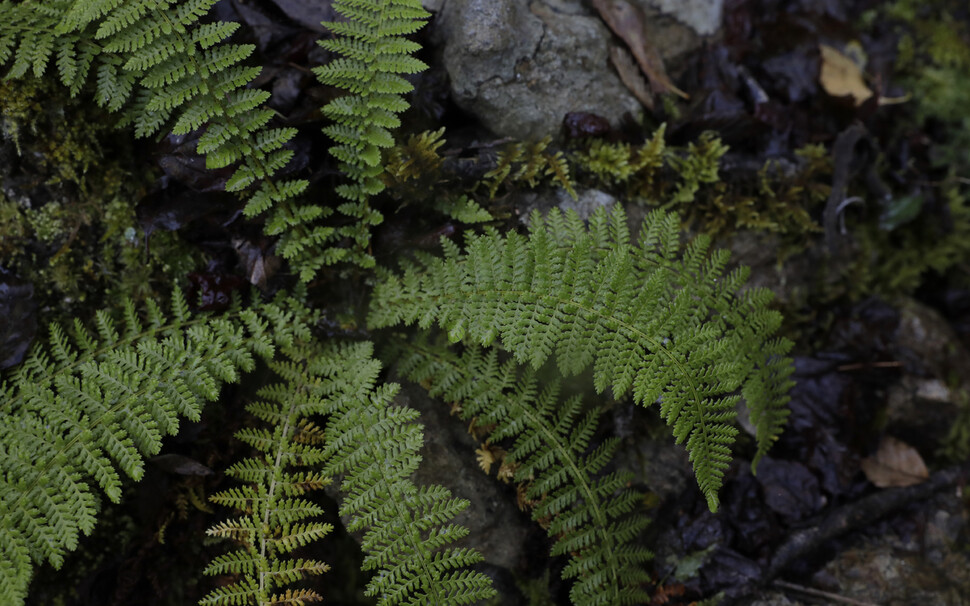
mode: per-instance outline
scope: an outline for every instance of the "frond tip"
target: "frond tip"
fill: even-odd
[[[447,241],[443,257],[408,266],[403,276],[389,275],[376,287],[369,316],[371,329],[398,324],[440,325],[453,341],[477,342],[486,347],[498,341],[520,361],[537,367],[553,356],[563,374],[574,375],[591,366],[597,391],[610,387],[617,398],[629,392],[640,405],[658,404],[678,443],[685,443],[700,487],[713,511],[718,507],[718,493],[737,431],[733,424],[736,403],[743,398],[757,427],[760,455],[766,452],[784,424],[791,363],[786,356],[792,343],[772,336],[782,322],[780,314],[768,308],[773,293],[761,288],[742,289],[748,273],[745,267],[726,273],[727,251],[709,251],[709,238],[700,236],[682,248],[677,217],[658,210],[647,215],[637,245],[631,244],[624,213],[618,205],[609,215],[601,209],[590,218],[588,228],[576,214],[554,211],[546,218],[533,213],[528,237],[488,230],[484,236],[468,235],[466,251]]]
[[[490,577],[466,567],[481,561],[483,557],[474,549],[449,547],[468,533],[467,529],[453,522],[454,517],[468,506],[468,501],[452,498],[450,491],[441,486],[417,486],[409,478],[420,462],[419,450],[423,443],[423,427],[415,421],[419,413],[413,409],[391,404],[398,385],[373,386],[380,365],[372,359],[370,343],[334,348],[332,373],[342,381],[344,394],[330,399],[330,420],[326,430],[327,474],[344,476],[339,489],[344,496],[340,513],[349,517],[348,530],[363,532],[364,570],[375,570],[376,574],[368,584],[366,594],[378,597],[379,606],[411,605],[468,604],[495,596]]]

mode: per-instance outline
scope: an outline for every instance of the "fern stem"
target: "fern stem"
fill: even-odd
[[[263,517],[263,528],[270,528],[270,517],[277,498],[277,488],[280,471],[283,465],[282,460],[286,441],[282,439],[275,442],[276,450],[274,459],[273,474],[269,487]],[[293,396],[290,400],[285,422],[281,429],[280,435],[288,436],[295,421],[299,416],[297,411],[299,399]],[[269,601],[269,590],[266,585],[266,577],[270,572],[264,569],[259,573],[259,588],[260,600]],[[260,542],[260,561],[264,563],[268,561],[266,556],[267,546],[267,533],[263,532],[259,534]],[[299,392],[307,392],[305,385],[300,385]]]

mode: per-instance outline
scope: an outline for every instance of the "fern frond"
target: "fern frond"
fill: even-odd
[[[632,246],[621,207],[608,214],[601,210],[592,215],[588,229],[575,213],[552,212],[546,219],[533,214],[528,238],[515,234],[501,236],[492,230],[481,236],[469,235],[465,253],[446,241],[444,259],[425,260],[407,269],[403,276],[387,275],[375,290],[368,322],[374,328],[414,322],[425,328],[438,323],[453,341],[477,342],[486,346],[498,341],[520,361],[537,367],[554,355],[563,374],[571,375],[591,366],[597,391],[611,387],[616,398],[631,391],[636,402],[646,406],[657,402],[678,443],[685,443],[700,487],[713,511],[718,507],[717,495],[737,429],[731,425],[737,401],[743,396],[758,427],[759,453],[767,450],[783,424],[791,364],[785,356],[791,345],[787,340],[770,338],[781,322],[780,314],[766,308],[773,295],[765,289],[741,290],[748,273],[743,268],[724,274],[728,253],[720,250],[708,254],[709,239],[702,235],[681,250],[679,224],[675,216],[657,210],[645,218],[638,247]]]
[[[210,169],[236,165],[226,190],[246,193],[245,215],[252,217],[271,210],[266,233],[280,236],[279,253],[289,261],[304,282],[311,280],[321,267],[344,254],[328,249],[338,237],[335,229],[322,227],[316,222],[333,211],[324,207],[296,200],[309,184],[303,179],[278,180],[274,176],[289,162],[293,152],[284,147],[295,133],[295,129],[267,127],[274,113],[263,106],[270,93],[247,88],[261,70],[241,65],[251,53],[254,46],[224,43],[239,24],[219,22],[200,24],[198,20],[207,15],[216,0],[136,0],[131,2],[60,0],[53,2],[0,2],[0,18],[12,25],[0,34],[0,65],[13,58],[9,76],[18,78],[30,71],[41,76],[55,53],[62,81],[76,95],[89,73],[94,73],[95,101],[112,111],[122,112],[121,126],[132,125],[137,137],[147,137],[167,127],[177,135],[203,129],[197,149]]]
[[[578,606],[594,604],[641,604],[650,600],[640,585],[648,580],[642,564],[651,556],[646,550],[629,544],[648,523],[640,514],[629,515],[642,495],[627,488],[631,474],[619,473],[599,474],[616,450],[617,440],[609,440],[594,449],[589,442],[598,423],[596,411],[582,414],[580,399],[575,397],[560,403],[557,397],[558,384],[548,385],[540,392],[534,372],[519,373],[515,362],[500,363],[496,348],[486,352],[472,345],[461,355],[421,342],[404,344],[393,354],[403,375],[429,388],[431,395],[459,404],[464,420],[476,419],[476,426],[489,427],[487,440],[494,443],[507,438],[513,442],[505,457],[515,468],[515,481],[526,484],[526,498],[536,503],[532,515],[534,520],[548,520],[548,531],[556,540],[552,554],[570,554],[572,561],[564,571],[564,578],[576,578],[571,594],[572,603]]]
[[[106,312],[97,313],[94,332],[76,322],[73,340],[59,326],[52,326],[49,348],[38,348],[0,384],[0,549],[5,564],[0,565],[0,603],[19,603],[24,597],[33,564],[46,560],[59,567],[66,552],[76,548],[80,533],[90,534],[99,505],[95,484],[115,503],[121,499],[121,472],[138,481],[144,473],[144,458],[158,453],[163,436],[177,432],[181,417],[198,420],[204,403],[217,399],[221,385],[254,368],[253,352],[263,355],[309,331],[300,318],[314,318],[296,299],[282,298],[245,313],[236,309],[222,317],[190,314],[181,293],[176,289],[168,315],[150,301],[143,317],[127,302],[121,325]]]
[[[409,479],[421,459],[418,452],[423,442],[422,427],[416,421],[418,414],[415,410],[390,404],[399,387],[395,385],[374,386],[380,366],[371,356],[373,347],[367,343],[334,346],[320,371],[330,382],[328,403],[330,418],[325,431],[327,464],[324,471],[329,475],[341,475],[341,515],[349,517],[348,531],[363,531],[364,569],[377,571],[367,588],[367,595],[376,596],[381,606],[400,604],[466,604],[491,597],[495,593],[487,576],[465,568],[483,559],[475,550],[447,546],[467,534],[467,529],[452,522],[453,517],[468,506],[468,501],[452,498],[448,490],[439,486],[418,487]]]
[[[216,589],[199,602],[205,605],[227,605],[245,594],[247,603],[262,606],[281,603],[276,589],[307,576],[322,574],[329,566],[316,561],[284,558],[286,554],[328,534],[333,526],[311,520],[323,512],[318,506],[300,497],[310,491],[321,489],[330,482],[329,478],[312,470],[324,461],[323,433],[310,419],[324,412],[326,387],[314,369],[321,364],[313,358],[318,354],[304,347],[290,347],[285,350],[287,360],[274,361],[270,366],[284,382],[263,387],[257,395],[262,399],[247,406],[248,412],[268,424],[268,429],[242,429],[235,436],[254,447],[260,454],[232,465],[226,472],[229,476],[249,483],[241,488],[224,491],[210,497],[213,502],[234,507],[242,511],[243,517],[215,525],[207,531],[208,535],[227,537],[241,543],[241,548],[217,558],[203,571],[208,575],[237,574],[242,577],[233,584]],[[316,602],[323,598],[310,590],[288,591],[282,603]]]
[[[348,252],[348,260],[366,267],[374,266],[374,260],[366,250],[369,240],[369,229],[383,221],[382,215],[369,207],[369,198],[383,191],[381,150],[393,146],[394,140],[389,130],[399,126],[397,115],[407,109],[408,103],[400,96],[414,89],[402,76],[426,70],[426,65],[411,55],[421,47],[405,37],[419,30],[430,15],[422,7],[420,0],[335,0],[332,7],[348,21],[324,23],[336,37],[318,42],[322,47],[338,55],[337,59],[313,70],[322,83],[347,90],[350,94],[328,103],[322,110],[334,123],[323,130],[336,142],[330,152],[340,161],[340,168],[352,181],[338,188],[338,194],[351,202],[341,207],[340,212],[355,219],[350,226],[339,228],[331,237],[349,237],[356,243],[355,250]]]

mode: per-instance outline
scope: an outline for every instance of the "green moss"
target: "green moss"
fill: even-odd
[[[814,145],[795,151],[798,166],[793,175],[787,174],[771,161],[767,162],[754,184],[722,174],[721,165],[728,148],[715,133],[706,132],[684,149],[669,147],[665,141],[665,128],[662,124],[648,141],[639,146],[596,140],[590,141],[571,156],[577,174],[582,175],[587,186],[610,190],[620,197],[655,207],[668,207],[678,212],[687,224],[713,236],[725,238],[742,229],[783,235],[782,257],[805,247],[809,235],[821,231],[811,213],[828,197],[831,163],[824,146]]]
[[[494,198],[500,189],[526,185],[530,188],[535,188],[541,184],[550,183],[563,188],[574,198],[576,198],[573,181],[567,159],[561,151],[552,152],[548,150],[552,138],[547,137],[539,141],[531,142],[514,142],[506,145],[498,153],[496,167],[484,175],[483,182],[489,193],[489,198]]]
[[[91,103],[71,98],[56,82],[41,80],[11,80],[0,82],[0,124],[7,148],[0,151],[10,160],[0,168],[0,177],[4,176],[11,199],[0,197],[0,266],[34,284],[39,302],[66,316],[87,315],[87,306],[100,307],[125,295],[138,299],[154,296],[183,280],[185,275],[204,261],[199,251],[183,244],[174,232],[155,232],[146,251],[144,235],[133,211],[137,201],[143,197],[155,174],[137,164],[128,134],[114,130],[114,120]]]
[[[665,205],[687,204],[693,202],[702,185],[707,185],[719,182],[719,171],[721,160],[730,148],[723,144],[717,134],[712,132],[706,132],[701,134],[698,141],[690,143],[686,154],[682,156],[676,155],[670,155],[670,162],[671,166],[680,178],[678,185],[670,198],[666,201]]]

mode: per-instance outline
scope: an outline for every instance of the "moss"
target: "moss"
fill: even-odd
[[[8,258],[21,248],[28,232],[29,227],[25,223],[25,219],[19,206],[0,195],[0,259]]]
[[[719,171],[721,160],[730,148],[723,144],[717,134],[712,132],[703,132],[697,141],[689,144],[686,154],[682,156],[676,155],[670,155],[670,162],[671,166],[680,178],[678,185],[670,198],[666,201],[666,205],[687,204],[693,202],[702,185],[707,185],[719,182]]]
[[[809,236],[821,230],[811,214],[828,197],[831,162],[824,147],[819,145],[808,146],[795,152],[797,166],[791,175],[774,162],[767,162],[754,183],[722,174],[721,165],[728,148],[715,133],[706,132],[684,149],[667,146],[665,139],[665,128],[662,124],[645,143],[640,145],[593,140],[571,156],[577,174],[582,175],[587,185],[612,191],[623,198],[652,206],[670,207],[681,215],[687,224],[715,237],[727,238],[741,228],[785,236],[781,250],[783,257],[805,247]]]
[[[527,184],[529,188],[534,188],[543,183],[551,183],[563,188],[575,199],[576,193],[567,159],[561,151],[552,152],[548,150],[552,138],[547,137],[539,141],[531,142],[515,142],[508,144],[498,153],[496,167],[484,175],[483,182],[489,193],[489,198],[494,198],[500,188],[510,188]]]
[[[67,316],[86,315],[87,305],[100,307],[125,295],[138,299],[157,295],[156,289],[167,290],[203,261],[201,253],[183,244],[172,232],[155,233],[148,250],[133,207],[142,198],[155,175],[138,164],[128,134],[114,130],[114,120],[91,103],[70,98],[56,82],[40,80],[11,80],[0,82],[0,128],[7,147],[0,152],[8,161],[0,165],[0,175],[7,197],[0,197],[0,265],[34,284],[40,304]]]

